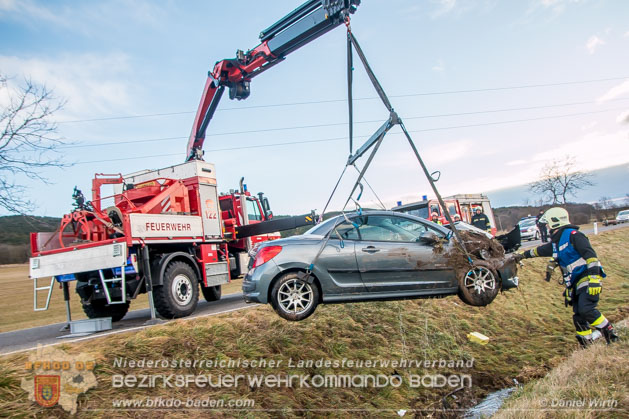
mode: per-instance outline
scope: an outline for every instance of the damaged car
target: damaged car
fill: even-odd
[[[390,300],[439,297],[457,294],[467,305],[484,306],[492,302],[500,290],[517,287],[517,261],[511,256],[505,256],[504,249],[497,241],[472,231],[460,231],[465,250],[448,229],[415,216],[389,211],[370,211],[359,213],[343,214],[320,223],[302,235],[262,243],[252,252],[249,270],[244,279],[242,289],[246,301],[271,305],[280,316],[288,320],[299,321],[311,315],[319,303],[339,303],[376,300]]]

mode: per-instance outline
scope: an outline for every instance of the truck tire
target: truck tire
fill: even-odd
[[[487,263],[480,261],[475,261],[474,266],[460,275],[458,295],[463,302],[469,305],[476,306],[485,306],[489,304],[494,300],[498,293],[500,285],[499,281],[499,277],[496,271]]]
[[[169,263],[165,270],[163,278],[163,285],[154,287],[153,292],[155,307],[161,316],[168,319],[184,317],[190,315],[196,308],[198,300],[199,292],[198,278],[193,268],[185,262],[179,261],[174,261]]]
[[[122,320],[128,311],[130,303],[128,302],[121,304],[106,304],[106,302],[101,301],[97,301],[89,304],[82,303],[82,307],[85,314],[91,319],[97,318],[112,317],[112,322],[116,322]]]
[[[319,301],[319,291],[316,284],[303,281],[298,273],[294,272],[282,275],[274,284],[271,293],[271,303],[274,309],[282,318],[292,321],[300,321],[305,319],[311,315],[315,310]]]
[[[209,302],[216,301],[220,300],[222,295],[221,284],[216,286],[207,287],[201,286],[201,290],[205,300]]]

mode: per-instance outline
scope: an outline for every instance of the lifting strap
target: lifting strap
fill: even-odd
[[[399,124],[420,166],[440,204],[444,210],[444,214],[450,225],[456,241],[467,258],[469,264],[474,265],[471,256],[467,250],[441,195],[436,187],[435,180],[428,170],[403,122],[396,112],[370,66],[363,51],[351,30],[348,19],[347,22],[347,65],[349,124],[349,141],[350,155],[345,167],[330,196],[321,214],[320,221],[322,221],[326,210],[333,197],[346,170],[347,166],[352,165],[371,148],[373,148],[363,169],[359,171],[359,175],[341,211],[345,217],[345,210],[348,204],[352,199],[358,205],[357,201],[352,198],[353,194],[360,185],[362,191],[361,181],[370,165],[386,134],[394,126]],[[373,86],[382,102],[389,112],[389,119],[353,154],[353,116],[352,93],[353,68],[352,47],[356,52]],[[322,248],[313,261],[312,267],[323,250]],[[327,239],[323,244],[327,244]]]

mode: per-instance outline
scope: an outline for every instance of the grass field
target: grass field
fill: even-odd
[[[407,417],[415,414],[436,417],[453,417],[461,414],[461,410],[479,401],[491,391],[513,386],[513,380],[530,385],[564,363],[578,347],[574,335],[571,310],[564,307],[561,286],[554,280],[549,284],[544,281],[545,259],[526,260],[520,275],[520,290],[500,294],[490,306],[481,308],[466,306],[456,296],[435,300],[417,300],[320,306],[312,317],[302,322],[288,322],[278,317],[269,306],[259,306],[247,310],[185,321],[180,320],[156,327],[58,346],[70,355],[88,355],[96,360],[97,387],[80,396],[79,400],[104,410],[78,412],[78,417],[207,417],[208,413],[221,417],[308,417],[331,416],[396,417],[399,409],[408,410]],[[113,388],[112,376],[119,374],[140,374],[147,371],[114,365],[115,358],[142,359],[148,356],[152,359],[212,360],[217,359],[269,359],[283,362],[280,367],[248,368],[243,366],[208,368],[187,366],[152,369],[152,374],[310,374],[365,374],[404,377],[402,386],[352,388],[326,387],[316,388],[252,386],[242,385],[225,388]],[[599,308],[613,323],[629,317],[629,228],[604,233],[591,239],[608,274]],[[65,416],[60,407],[44,409],[29,400],[20,386],[21,379],[33,376],[24,366],[28,353],[0,358],[0,411],[7,416]],[[144,399],[158,396],[170,398],[205,397],[222,399],[243,398],[255,400],[255,411],[152,411],[112,410],[112,399]],[[310,365],[288,367],[290,360],[344,359],[373,360],[473,360],[473,367],[435,367],[343,366]],[[454,394],[451,388],[414,387],[409,385],[411,374],[468,374],[473,384]],[[624,358],[625,362],[610,362],[615,368],[610,377],[626,377],[629,369],[625,354],[627,331],[623,329],[620,344],[610,352],[611,360]],[[471,342],[465,336],[474,330],[491,338],[485,347]],[[598,358],[584,357],[583,363],[603,362],[607,347],[602,345]],[[627,392],[617,384],[614,388],[599,387],[599,394],[614,396],[613,391]],[[580,387],[586,387],[591,375],[579,374]],[[618,408],[629,410],[629,399],[620,398]]]
[[[54,287],[48,311],[33,311],[33,282],[28,275],[28,263],[18,265],[0,265],[0,333],[3,332],[66,321],[65,303],[63,299],[63,292],[57,283]],[[71,310],[73,321],[86,318],[81,307],[80,300],[74,290],[75,280],[70,285],[70,294]],[[147,294],[142,294],[131,302],[130,311],[149,307]],[[225,295],[241,291],[241,278],[223,286],[223,295]],[[45,303],[47,292],[41,290],[38,295],[38,304],[41,308]],[[40,287],[49,284],[50,279],[41,279],[37,281]]]

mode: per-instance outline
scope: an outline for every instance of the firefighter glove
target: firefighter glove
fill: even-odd
[[[597,295],[601,293],[602,289],[601,278],[602,280],[601,276],[597,275],[589,275],[588,277],[589,281],[588,290],[589,295]]]
[[[572,304],[571,289],[567,288],[566,289],[564,292],[564,303],[566,307],[571,306]]]

